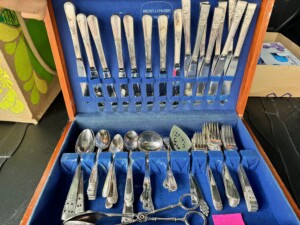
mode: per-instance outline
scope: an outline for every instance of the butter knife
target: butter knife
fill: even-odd
[[[234,54],[231,58],[230,61],[227,71],[225,71],[225,75],[228,76],[235,76],[235,75],[239,60],[239,58],[245,39],[250,25],[256,8],[257,4],[253,3],[248,3],[248,4],[243,22],[238,41]],[[228,81],[224,81],[221,92],[221,95],[226,96],[230,94],[232,81],[230,80],[226,80]]]
[[[175,77],[181,76],[180,75],[180,54],[181,50],[182,32],[182,10],[180,9],[178,9],[174,11],[174,64],[172,76]],[[175,96],[180,94],[180,83],[179,81],[177,82],[173,82],[172,87],[174,97]]]
[[[121,28],[121,20],[119,16],[117,15],[112,15],[111,18],[111,23],[114,40],[116,49],[118,66],[119,69],[118,76],[120,79],[128,77],[126,75],[126,74],[124,65],[122,47]],[[120,85],[121,89],[121,96],[124,97],[128,96],[128,85],[126,84],[122,84]]]
[[[162,78],[166,78],[167,76],[166,67],[167,41],[168,21],[168,17],[164,15],[160,15],[158,18],[158,27],[159,35],[160,55],[160,72],[159,77]],[[167,84],[165,83],[161,83],[159,84],[160,96],[165,96],[167,91]]]
[[[219,31],[218,33],[216,42],[215,47],[215,51],[213,60],[212,65],[212,70],[214,69],[219,56],[221,52],[221,46],[223,33],[224,23],[226,15],[227,7],[227,2],[223,1],[220,1],[218,4],[218,6],[224,10],[224,12],[220,22]]]
[[[202,2],[204,3],[200,3],[200,15],[199,17],[197,31],[195,44],[191,60],[188,70],[188,74],[187,77],[192,78],[194,78],[196,75],[197,66],[198,58],[200,50],[200,47],[203,35],[207,35],[204,33],[206,26],[208,17],[210,9],[210,6],[208,2]]]
[[[88,25],[94,41],[100,60],[103,72],[103,78],[106,79],[111,78],[111,74],[107,64],[106,58],[104,52],[101,38],[99,25],[97,17],[93,15],[91,15],[87,17],[87,19]],[[110,97],[116,97],[115,89],[113,85],[114,84],[107,84],[107,89]]]
[[[125,15],[123,19],[124,29],[125,27],[125,33],[127,41],[128,48],[131,67],[131,77],[134,78],[139,78],[139,74],[138,73],[136,60],[135,49],[134,30],[134,21],[133,17],[129,15]],[[133,86],[134,95],[137,97],[141,95],[141,91],[140,86],[138,83],[134,83]]]
[[[90,68],[91,75],[91,79],[94,79],[99,77],[98,72],[96,68],[94,60],[91,46],[90,39],[88,31],[87,19],[85,15],[83,14],[78,14],[77,17],[77,21],[79,28],[83,41],[89,64]]]
[[[209,165],[207,165],[207,175],[210,188],[212,200],[214,207],[216,210],[221,211],[223,208],[223,206],[219,192],[213,174]]]
[[[214,69],[212,73],[212,76],[222,76],[224,70],[224,66],[230,46],[232,42],[238,27],[247,5],[247,2],[243,1],[238,1],[237,5],[236,6],[234,15],[231,27],[225,43],[225,45]],[[210,83],[208,94],[210,96],[215,96],[218,90],[218,81],[214,81]],[[209,104],[210,103],[214,102],[212,100],[208,100]]]
[[[191,0],[182,0],[182,16],[184,33],[185,49],[184,68],[184,76],[186,77],[188,74],[188,69],[191,59],[191,42],[190,37],[191,11]]]
[[[152,22],[153,20],[151,16],[149,15],[144,15],[142,18],[143,29],[144,39],[145,54],[146,62],[146,70],[145,77],[147,78],[151,78],[153,77],[152,68],[152,61],[151,57],[152,45]],[[147,96],[152,96],[154,95],[153,90],[154,92],[153,84],[146,84],[146,88]]]
[[[64,9],[66,16],[70,32],[75,54],[76,60],[77,72],[79,77],[86,77],[86,72],[85,67],[83,63],[80,47],[79,43],[77,27],[76,20],[75,6],[70,2],[66,2],[64,5]]]
[[[222,8],[217,7],[217,8],[214,9],[214,13],[211,31],[210,34],[209,43],[207,48],[206,53],[202,67],[200,71],[200,76],[208,76],[208,75],[210,71],[211,62],[211,58],[217,35],[219,28],[220,22],[224,12]]]

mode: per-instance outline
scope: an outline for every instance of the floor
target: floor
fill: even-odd
[[[19,224],[51,155],[56,144],[68,119],[61,93],[51,106],[38,125],[16,124],[17,123],[0,122],[0,153],[9,149],[18,149],[11,158],[6,160],[0,158],[0,166],[2,161],[3,164],[0,170],[0,220],[2,225],[14,225]],[[292,99],[250,98],[245,113],[245,117],[251,127],[286,185],[296,201],[300,203],[300,183],[300,174],[298,173],[300,166],[300,141],[297,137],[300,131],[300,99]]]

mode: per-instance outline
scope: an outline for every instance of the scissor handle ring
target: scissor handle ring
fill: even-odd
[[[187,212],[184,217],[184,221],[185,225],[190,225],[190,223],[188,221],[188,217],[193,214],[196,214],[202,217],[203,221],[203,225],[206,225],[207,223],[206,217],[200,212],[198,211],[189,211],[191,212]]]
[[[182,208],[185,210],[189,211],[194,210],[198,208],[200,204],[199,203],[199,199],[195,194],[189,193],[185,193],[187,194],[183,194],[180,198],[179,201]],[[193,197],[196,201],[196,203],[197,204],[193,205],[193,207],[186,207],[183,202],[184,198],[187,198],[185,197],[190,197],[192,199]]]

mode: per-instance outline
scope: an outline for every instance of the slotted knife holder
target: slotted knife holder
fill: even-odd
[[[273,0],[251,0],[250,3],[257,3],[257,7],[242,49],[236,74],[234,77],[185,78],[183,72],[184,50],[184,34],[182,34],[181,57],[181,73],[179,77],[173,76],[174,44],[174,34],[173,13],[175,9],[181,8],[181,1],[175,0],[157,1],[137,0],[78,0],[71,2],[75,5],[77,14],[94,15],[98,18],[103,46],[107,63],[113,78],[103,79],[101,65],[93,41],[92,49],[99,78],[91,79],[89,67],[81,38],[79,34],[80,46],[87,77],[78,77],[73,46],[63,6],[66,1],[54,0],[48,2],[48,9],[45,21],[56,63],[70,121],[67,125],[46,169],[41,181],[23,218],[21,224],[32,224],[54,225],[63,223],[60,219],[63,207],[77,164],[78,155],[74,153],[75,142],[81,131],[86,128],[92,129],[95,133],[102,129],[108,130],[112,136],[118,133],[123,136],[129,130],[135,130],[139,135],[142,131],[153,130],[163,136],[168,136],[173,124],[179,126],[191,137],[195,131],[200,131],[204,122],[215,122],[232,125],[239,150],[219,152],[192,152],[192,168],[210,209],[208,224],[212,224],[212,214],[242,213],[246,224],[299,224],[294,203],[270,162],[243,120],[239,116],[243,114],[257,60],[272,7]],[[156,209],[176,202],[183,193],[189,192],[188,178],[189,156],[187,151],[171,152],[171,163],[178,185],[178,192],[169,192],[161,186],[165,177],[167,162],[167,152],[150,152],[151,183],[153,192],[152,197]],[[116,169],[119,197],[118,203],[110,210],[104,208],[105,199],[100,196],[111,156],[107,151],[99,154],[99,182],[97,198],[93,201],[88,201],[86,195],[88,180],[96,153],[83,154],[81,160],[84,173],[85,208],[107,212],[122,212],[127,165],[127,152],[116,153]],[[124,27],[122,22],[122,41],[124,62],[127,78],[118,79],[118,67],[110,20],[112,14],[120,15],[121,19],[128,14],[134,17],[135,46],[139,78],[131,78],[131,70]],[[159,45],[157,17],[162,14],[167,15],[169,20],[167,39],[167,77],[160,79]],[[135,213],[142,210],[139,198],[142,191],[142,185],[145,166],[145,154],[141,152],[133,152],[134,206]],[[259,209],[256,213],[248,213],[236,170],[240,162],[243,165],[258,201]],[[153,78],[146,78],[146,72],[142,18],[145,13],[153,16],[152,45],[152,66]],[[241,201],[237,208],[231,208],[226,198],[221,173],[222,161],[227,164],[241,197]],[[207,163],[210,165],[216,179],[224,207],[223,211],[216,211],[213,206],[205,170]],[[233,81],[230,96],[221,96],[219,91],[216,96],[207,96],[209,81],[218,81],[220,88],[225,80]],[[199,14],[199,1],[191,0],[191,45],[193,50]],[[208,41],[213,9],[217,6],[218,1],[210,0],[211,7],[206,36]],[[205,95],[196,97],[197,82],[206,82]],[[185,83],[195,83],[192,96],[184,96]],[[180,83],[180,93],[177,97],[173,95],[172,86],[175,81]],[[121,84],[128,84],[129,96],[122,97],[120,91]],[[167,83],[167,96],[159,96],[160,83]],[[117,96],[112,98],[105,87],[113,83]],[[139,83],[141,87],[141,96],[134,96],[133,83]],[[153,84],[154,90],[153,97],[146,94],[146,84]],[[225,21],[222,42],[223,47],[228,32],[227,20]],[[88,85],[89,97],[82,94],[82,86]],[[96,94],[94,88],[97,84],[101,86],[102,96]],[[104,224],[114,224],[120,221],[109,220]],[[184,214],[181,210],[173,212],[179,216]],[[237,41],[240,26],[234,40],[234,47]],[[226,100],[226,104],[220,104],[221,100]],[[214,100],[211,105],[207,100]],[[155,221],[146,224],[157,224]],[[163,213],[162,216],[171,216]]]

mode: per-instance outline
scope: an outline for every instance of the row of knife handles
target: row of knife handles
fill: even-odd
[[[119,112],[128,111],[132,112],[143,111],[145,112],[150,111],[160,112],[158,111],[168,111],[199,110],[207,108],[210,105],[225,105],[230,99],[230,95],[231,87],[234,77],[230,76],[224,76],[220,77],[210,77],[188,78],[177,77],[155,78],[118,78],[96,79],[87,82],[86,79],[78,78],[83,98],[83,99],[87,104],[94,103],[98,104],[99,111],[112,112],[118,111]],[[210,87],[213,83],[218,85],[218,91],[215,95],[211,95],[209,92]]]

